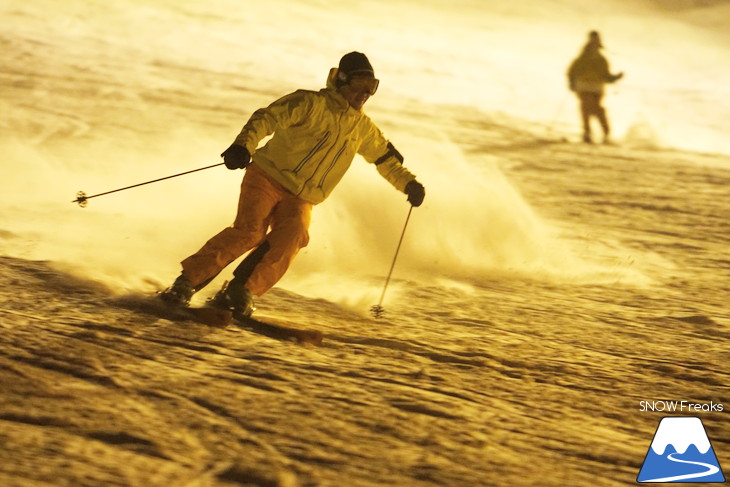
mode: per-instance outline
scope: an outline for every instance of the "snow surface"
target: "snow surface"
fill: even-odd
[[[639,411],[641,400],[682,400],[728,404],[730,240],[728,2],[547,0],[507,2],[461,1],[146,1],[0,1],[0,115],[0,255],[0,485],[291,486],[615,486],[632,484],[661,416]],[[130,298],[166,287],[179,272],[179,262],[232,220],[242,173],[219,168],[91,200],[84,210],[71,203],[80,189],[91,195],[215,163],[253,111],[294,88],[320,89],[330,67],[350,49],[368,52],[382,85],[365,107],[428,189],[424,205],[413,212],[379,322],[367,314],[379,297],[408,209],[406,201],[359,158],[331,198],[315,209],[310,243],[278,286],[258,302],[261,315],[321,330],[326,338],[319,349],[283,343],[233,328],[221,329],[163,317],[128,305]],[[613,68],[627,77],[609,90],[606,101],[618,146],[580,145],[576,100],[566,89],[565,70],[592,28],[601,30]],[[730,441],[726,411],[701,415],[724,466]],[[199,304],[230,276],[230,268],[197,298]]]

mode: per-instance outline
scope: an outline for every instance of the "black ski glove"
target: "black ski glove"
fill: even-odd
[[[224,151],[221,155],[227,168],[232,170],[239,169],[245,169],[250,163],[251,155],[247,149],[243,146],[235,144],[232,144],[229,148]]]
[[[413,206],[417,207],[421,205],[424,199],[425,195],[425,189],[423,185],[415,180],[408,182],[405,188],[405,192],[408,197],[408,202]]]

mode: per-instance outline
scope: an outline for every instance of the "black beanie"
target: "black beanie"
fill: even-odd
[[[374,72],[373,68],[365,54],[354,51],[343,56],[339,63],[339,71],[349,77],[353,75],[369,75],[374,77]]]

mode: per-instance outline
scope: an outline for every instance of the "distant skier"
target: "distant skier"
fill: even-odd
[[[367,162],[374,164],[381,176],[406,195],[409,203],[420,207],[426,190],[403,165],[403,157],[362,110],[364,104],[377,90],[379,82],[367,57],[360,52],[350,52],[342,57],[337,68],[331,68],[327,81],[327,87],[318,91],[298,90],[275,101],[267,107],[255,111],[231,146],[221,154],[228,169],[246,169],[242,184],[237,215],[232,225],[211,238],[200,250],[182,261],[182,273],[161,296],[164,300],[187,306],[193,294],[203,288],[228,265],[247,251],[252,250],[234,271],[234,278],[214,299],[213,305],[231,309],[235,315],[249,316],[253,310],[253,296],[261,296],[279,281],[289,267],[299,250],[308,244],[312,207],[326,199],[345,174],[356,154],[361,154]],[[273,133],[272,137],[261,149],[257,148],[260,141]]]
[[[603,47],[599,33],[591,30],[587,44],[584,47],[582,52],[571,64],[567,74],[569,81],[570,90],[575,92],[579,98],[583,127],[583,140],[587,143],[592,143],[590,119],[593,115],[598,118],[604,133],[604,143],[610,142],[610,128],[605,109],[601,104],[604,93],[604,84],[615,82],[623,77],[623,73],[611,74],[607,59],[599,52]]]

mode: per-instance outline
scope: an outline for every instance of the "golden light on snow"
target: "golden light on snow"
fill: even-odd
[[[673,0],[369,1],[218,0],[152,1],[37,0],[0,3],[0,147],[3,158],[0,181],[0,382],[7,386],[0,397],[0,477],[49,485],[60,478],[71,485],[280,485],[583,485],[632,483],[658,418],[637,412],[639,400],[726,400],[727,273],[730,97],[728,3]],[[325,333],[324,346],[315,349],[268,340],[243,330],[174,322],[120,307],[117,294],[148,293],[167,286],[179,271],[179,262],[233,220],[242,172],[216,168],[91,200],[85,209],[71,203],[80,189],[91,195],[214,164],[254,110],[295,89],[320,90],[331,66],[352,49],[367,53],[382,84],[365,108],[427,188],[425,204],[413,211],[380,322],[368,318],[367,309],[377,301],[409,208],[404,198],[358,157],[331,199],[315,208],[311,239],[277,289],[260,301],[261,310]],[[606,102],[617,146],[581,145],[577,103],[567,88],[566,69],[593,28],[601,32],[612,69],[627,75],[607,92]],[[709,415],[708,435],[727,439],[727,423]],[[230,267],[199,296],[200,302],[230,276]]]

